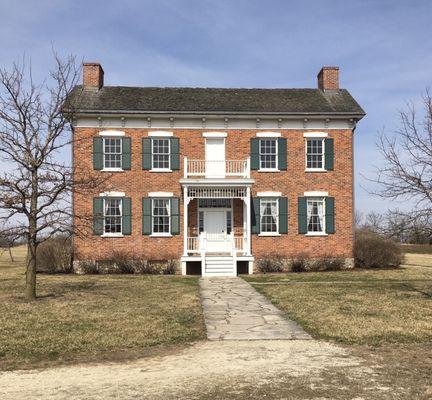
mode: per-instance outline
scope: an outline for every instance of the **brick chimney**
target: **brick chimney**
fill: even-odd
[[[339,90],[339,67],[334,67],[324,66],[320,71],[317,76],[318,80],[318,88],[323,91],[330,90]]]
[[[99,63],[93,63],[83,62],[83,85],[84,89],[94,90],[98,90],[103,87],[104,81],[104,71]]]

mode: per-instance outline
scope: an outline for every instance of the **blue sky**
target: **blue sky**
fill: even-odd
[[[340,65],[341,87],[348,88],[368,114],[356,131],[356,207],[364,212],[398,206],[370,196],[363,188],[369,185],[361,175],[371,176],[373,165],[381,162],[374,145],[378,131],[384,129],[390,133],[398,124],[397,112],[409,100],[418,101],[425,88],[431,86],[432,68],[432,43],[430,39],[430,20],[432,13],[432,1],[422,0],[349,0],[284,1],[280,0],[182,0],[64,1],[57,0],[19,1],[0,0],[1,65],[6,66],[25,55],[30,57],[36,78],[42,78],[50,66],[52,45],[62,54],[74,54],[81,60],[102,62],[105,72],[105,81],[107,85],[250,87],[315,87],[317,73],[322,65]]]

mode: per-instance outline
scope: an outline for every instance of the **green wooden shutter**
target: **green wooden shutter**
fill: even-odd
[[[132,213],[131,206],[131,198],[127,197],[123,197],[125,198],[122,198],[122,234],[125,235],[131,235],[131,228],[132,220],[131,211]]]
[[[171,206],[171,233],[172,235],[176,235],[180,234],[180,221],[179,202],[179,198],[171,198],[171,202],[170,200]]]
[[[281,170],[286,170],[287,168],[287,139],[285,138],[279,138],[278,141],[278,169]]]
[[[96,235],[102,235],[103,233],[103,208],[104,204],[103,199],[102,197],[97,197],[93,198],[93,234]]]
[[[328,197],[325,199],[326,227],[326,233],[331,234],[335,233],[335,204],[334,197]]]
[[[333,138],[326,138],[325,141],[325,169],[328,170],[333,170],[334,168],[334,142]]]
[[[142,169],[145,170],[150,170],[152,167],[152,147],[151,138],[143,138],[142,141]]]
[[[131,168],[131,138],[129,137],[126,137],[122,138],[122,169],[125,170],[130,170]]]
[[[259,139],[257,138],[254,138],[250,139],[250,148],[251,168],[253,170],[258,170],[260,166],[259,153]]]
[[[298,200],[298,232],[301,234],[306,234],[307,232],[307,198],[305,197],[299,197]]]
[[[252,198],[252,203],[251,214],[252,212],[251,219],[251,225],[252,223],[251,229],[252,233],[257,234],[261,233],[260,232],[260,198]]]
[[[280,234],[284,234],[288,233],[288,199],[285,197],[280,197],[279,200],[279,232]]]
[[[103,168],[103,141],[102,137],[93,137],[93,166],[94,170],[102,170]]]
[[[171,138],[170,141],[171,146],[170,153],[170,162],[171,170],[178,170],[180,169],[180,165],[179,144],[179,138]]]
[[[150,235],[152,232],[152,203],[151,198],[143,198],[142,201],[142,231],[143,235]]]

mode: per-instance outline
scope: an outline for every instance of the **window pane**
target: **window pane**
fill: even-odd
[[[323,164],[324,159],[323,154],[324,148],[323,143],[323,139],[307,139],[307,168],[315,168],[322,169],[324,165]]]
[[[153,199],[153,210],[152,214],[153,218],[153,233],[170,233],[170,203],[169,199]]]
[[[121,138],[104,138],[104,168],[122,168],[121,157],[122,150],[121,147]]]
[[[261,226],[261,232],[274,232],[278,232],[278,199],[261,199],[260,204]]]
[[[277,164],[276,163],[277,150],[276,139],[261,139],[259,143],[260,143],[260,169],[275,169]]]
[[[152,139],[152,152],[153,168],[158,169],[170,169],[170,139]]]
[[[324,230],[323,225],[324,227],[324,199],[307,199],[307,208],[308,232],[323,232]]]
[[[122,233],[122,211],[121,206],[122,202],[121,199],[109,198],[104,199],[104,233]]]

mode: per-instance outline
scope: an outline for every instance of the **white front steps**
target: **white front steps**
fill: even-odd
[[[203,270],[203,276],[236,276],[236,267],[234,259],[232,256],[206,256],[204,261]]]

